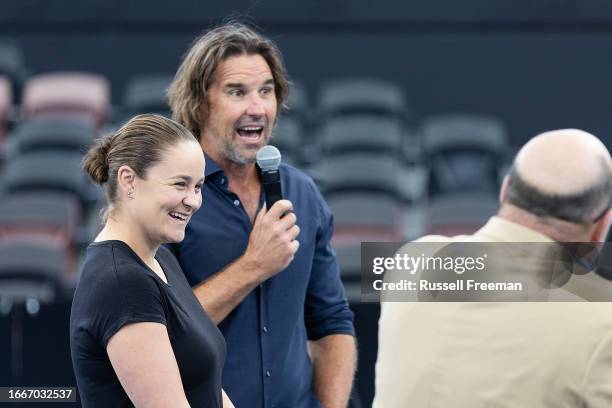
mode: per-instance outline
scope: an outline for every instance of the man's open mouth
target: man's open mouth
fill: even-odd
[[[246,138],[256,139],[260,137],[263,132],[264,127],[262,126],[242,126],[237,128],[237,132],[239,136]]]

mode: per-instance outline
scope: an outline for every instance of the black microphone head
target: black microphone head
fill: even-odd
[[[258,165],[262,171],[275,171],[279,168],[281,161],[281,154],[279,150],[275,147],[271,145],[266,145],[259,150],[256,155],[256,160]]]

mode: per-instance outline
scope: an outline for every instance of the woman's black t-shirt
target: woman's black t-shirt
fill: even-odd
[[[222,373],[226,350],[225,342],[221,333],[205,312],[185,278],[179,264],[169,250],[162,246],[155,256],[165,273],[169,284],[164,283],[123,241],[104,241],[91,244],[88,248],[86,258],[72,304],[70,326],[71,354],[81,400],[83,407],[133,407],[132,403],[122,387],[114,371],[106,351],[107,342],[123,325],[139,322],[157,322],[166,326],[179,369],[186,396],[192,407],[222,407],[221,389]]]

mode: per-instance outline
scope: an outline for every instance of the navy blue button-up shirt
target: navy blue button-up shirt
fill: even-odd
[[[333,228],[332,214],[312,180],[301,171],[286,165],[280,165],[283,197],[292,202],[300,230],[298,238],[300,245],[295,257],[288,267],[253,290],[219,326],[227,341],[227,357],[223,375],[223,387],[237,407],[262,408],[308,408],[321,407],[312,390],[312,367],[307,352],[307,339],[316,340],[331,334],[344,333],[354,335],[353,315],[347,303],[333,249],[330,244]],[[221,270],[242,255],[246,249],[252,224],[238,196],[227,189],[227,180],[224,173],[214,161],[207,157],[202,206],[187,225],[185,241],[171,245],[190,283],[195,286]]]

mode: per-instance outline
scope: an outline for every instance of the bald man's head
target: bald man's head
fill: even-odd
[[[574,128],[547,132],[533,138],[520,150],[514,162],[508,185],[506,201],[538,216],[556,218],[575,223],[585,224],[590,222],[609,207],[612,190],[612,163],[609,152],[601,141],[589,133]]]

